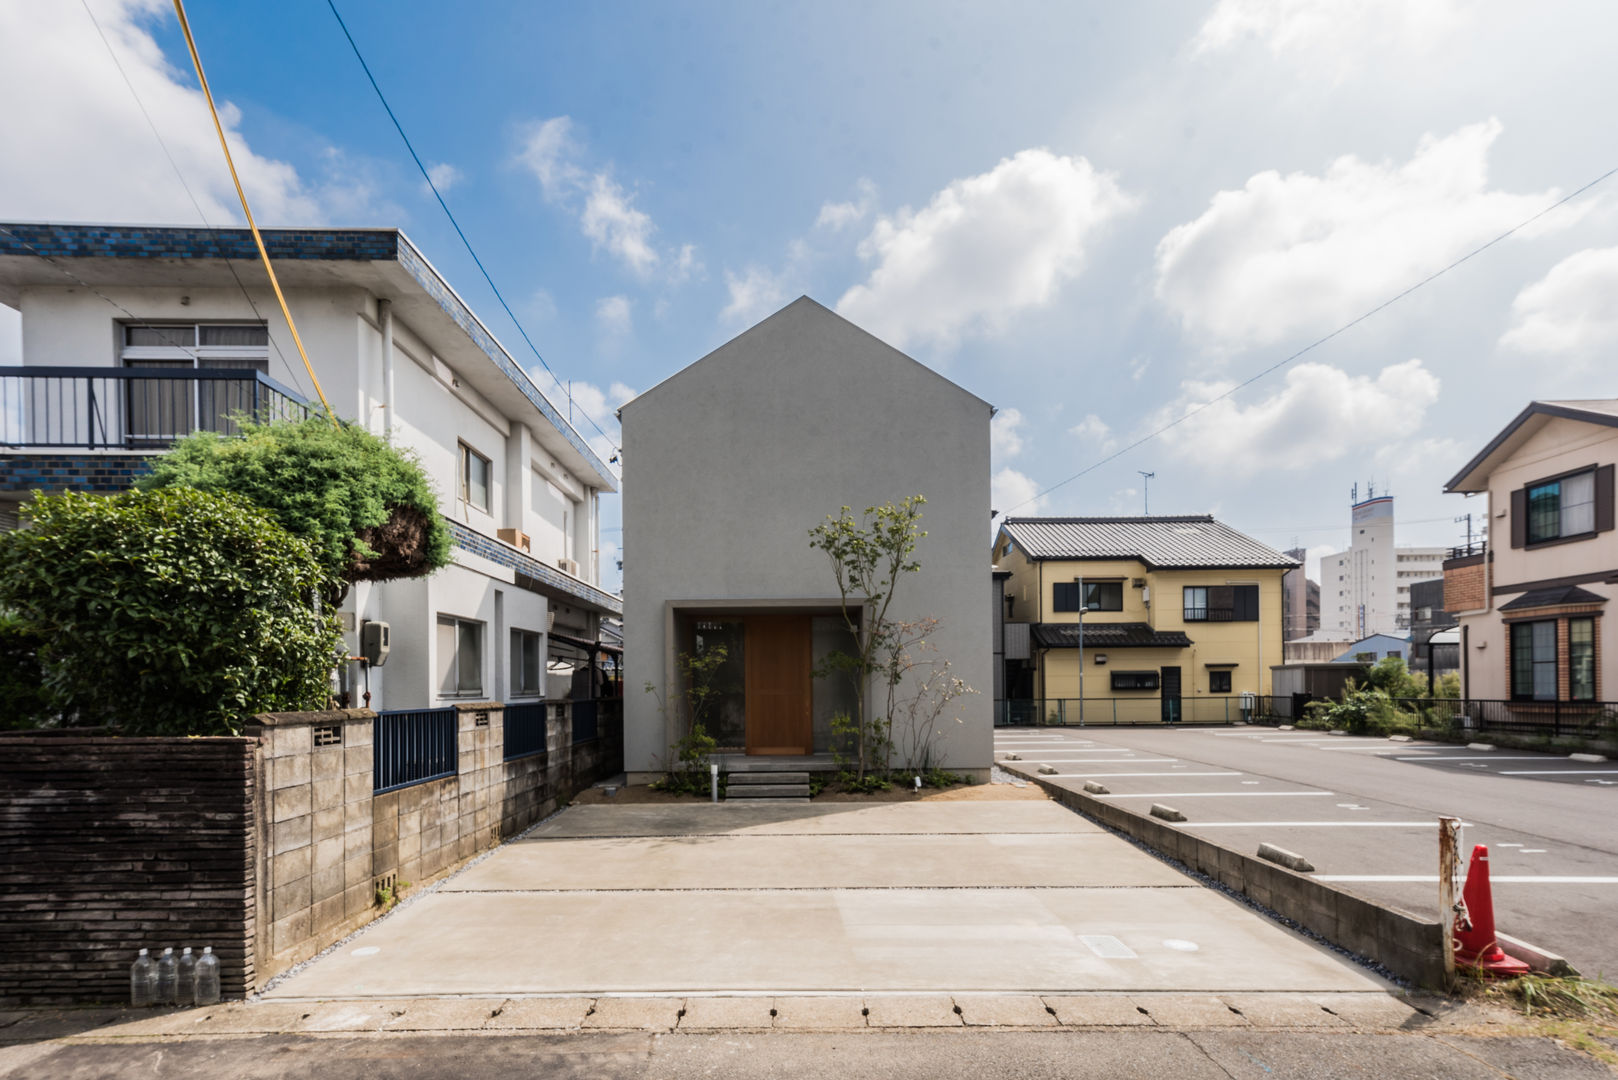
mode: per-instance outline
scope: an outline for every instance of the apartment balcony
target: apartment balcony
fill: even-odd
[[[26,366],[0,369],[0,451],[43,452],[90,451],[156,452],[167,449],[176,440],[199,430],[236,436],[242,417],[262,422],[305,419],[312,407],[302,396],[254,369],[138,368]]]
[[[1485,542],[1481,541],[1452,549],[1442,564],[1444,587],[1443,610],[1453,613],[1477,611],[1487,607],[1491,585],[1490,555]]]

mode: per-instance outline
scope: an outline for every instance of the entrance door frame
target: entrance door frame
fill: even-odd
[[[816,597],[767,597],[683,599],[665,601],[663,624],[663,685],[659,689],[666,694],[666,700],[681,701],[680,697],[668,695],[679,685],[678,667],[679,619],[683,616],[741,617],[750,614],[804,614],[813,615],[840,614],[844,601],[841,597],[829,595]],[[663,715],[663,753],[676,742],[681,706],[665,709]],[[849,603],[863,620],[868,614],[869,601],[851,599]]]

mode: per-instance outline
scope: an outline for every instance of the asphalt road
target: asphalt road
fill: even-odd
[[[1463,865],[1475,843],[1488,845],[1498,929],[1562,955],[1585,974],[1618,977],[1618,763],[1586,763],[1555,755],[1504,749],[1485,751],[1447,744],[1413,743],[1254,727],[1176,728],[999,728],[995,750],[1020,754],[1024,765],[1048,764],[1059,771],[1046,778],[1077,789],[1092,779],[1111,790],[1105,798],[1145,812],[1153,802],[1174,806],[1189,819],[1179,827],[1227,846],[1254,851],[1265,841],[1298,853],[1315,865],[1315,876],[1349,891],[1432,918],[1437,912],[1437,817],[1461,817]]]

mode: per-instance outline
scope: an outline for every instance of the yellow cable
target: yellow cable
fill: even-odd
[[[321,402],[334,426],[338,426],[338,420],[325,396],[311,364],[280,286],[258,228],[255,223],[232,157],[188,22],[182,0],[174,0],[174,6],[224,153],[238,196],[263,264],[299,353]]]

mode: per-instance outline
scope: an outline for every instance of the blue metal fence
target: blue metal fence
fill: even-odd
[[[457,711],[453,706],[435,709],[387,711],[379,713],[375,722],[373,757],[373,789],[377,794],[455,775],[457,771]]]
[[[504,709],[504,759],[509,760],[542,752],[547,749],[547,704],[543,702],[507,703]]]

